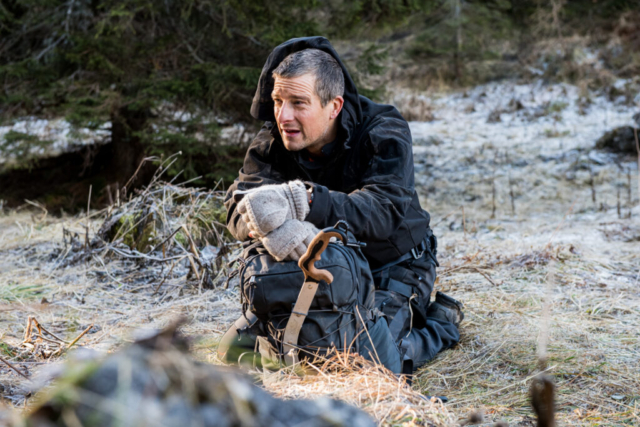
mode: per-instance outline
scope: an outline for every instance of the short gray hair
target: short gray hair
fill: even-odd
[[[310,73],[314,74],[316,78],[315,90],[321,101],[323,108],[330,101],[338,96],[343,96],[344,92],[344,75],[341,67],[337,60],[329,54],[319,49],[306,49],[292,53],[285,58],[272,73],[273,77],[290,78],[295,78]]]

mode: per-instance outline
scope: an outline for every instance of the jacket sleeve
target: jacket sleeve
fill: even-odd
[[[271,163],[268,159],[270,146],[272,138],[271,133],[272,123],[266,122],[249,147],[246,154],[243,165],[238,177],[227,191],[225,199],[225,205],[227,212],[227,227],[230,233],[238,240],[244,241],[249,239],[247,226],[240,215],[236,210],[237,203],[233,200],[233,192],[237,190],[246,190],[269,184],[278,184],[284,182],[282,175],[274,169]]]
[[[372,127],[362,142],[367,144],[371,153],[371,158],[362,176],[358,189],[350,193],[346,193],[330,190],[326,187],[314,183],[314,198],[307,220],[321,228],[334,225],[338,220],[346,220],[357,238],[364,241],[387,240],[402,224],[415,194],[414,183],[413,157],[410,131],[407,123],[399,114],[384,117]]]

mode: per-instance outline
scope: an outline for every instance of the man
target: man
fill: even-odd
[[[252,116],[265,123],[249,148],[239,176],[228,191],[226,201],[228,230],[238,239],[244,241],[252,237],[261,239],[266,249],[278,260],[298,259],[319,229],[334,225],[339,220],[346,220],[356,238],[368,245],[363,249],[376,279],[376,306],[388,316],[389,325],[413,368],[419,367],[440,351],[458,343],[458,324],[462,319],[461,304],[439,292],[434,303],[429,301],[436,275],[436,241],[429,227],[429,214],[421,208],[415,189],[411,137],[407,123],[393,106],[377,104],[358,94],[355,84],[330,43],[323,37],[291,39],[274,49],[263,68],[251,109]],[[256,329],[241,317],[223,339],[220,351],[223,355],[239,334],[251,335]]]

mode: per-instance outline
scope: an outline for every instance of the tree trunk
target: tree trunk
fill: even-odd
[[[120,189],[129,181],[129,187],[127,191],[145,181],[144,177],[149,174],[148,167],[140,170],[138,174],[134,177],[135,172],[142,161],[146,152],[138,134],[145,128],[150,115],[148,110],[137,110],[126,107],[122,107],[112,114],[111,118],[112,124],[111,136],[112,140],[113,154],[109,167],[108,176],[108,180],[113,183],[117,182]]]
[[[454,18],[456,28],[454,41],[455,45],[454,56],[454,67],[455,77],[456,83],[461,84],[462,73],[461,68],[462,66],[461,61],[462,39],[461,16],[461,4],[462,0],[453,0]]]

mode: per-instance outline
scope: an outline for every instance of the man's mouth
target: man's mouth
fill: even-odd
[[[289,137],[293,137],[297,136],[301,133],[300,130],[294,129],[282,129],[285,136]]]

